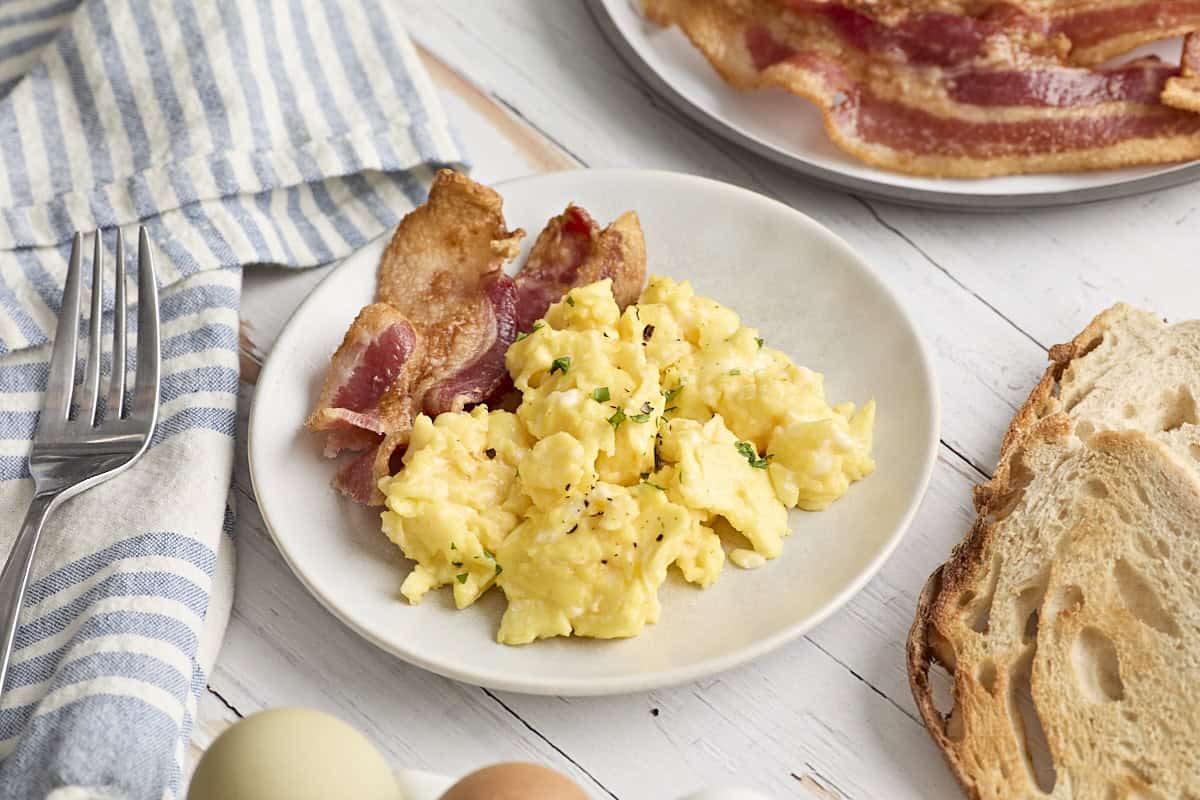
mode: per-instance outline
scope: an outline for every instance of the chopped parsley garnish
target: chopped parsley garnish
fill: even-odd
[[[465,584],[468,577],[468,573],[460,573],[455,576],[457,580],[460,584]]]
[[[761,469],[766,469],[773,456],[760,457],[752,443],[744,441],[738,441],[735,446],[739,453],[746,458],[751,467]]]
[[[502,573],[503,569],[501,565],[497,562],[495,565],[495,573],[496,575],[500,575]]]
[[[533,324],[533,326],[529,332],[519,332],[515,340],[518,342],[526,338],[533,333],[541,329],[545,324],[543,320],[539,320]]]
[[[764,344],[764,339],[760,337],[756,337],[755,340],[757,344],[758,348],[762,348]]]
[[[668,390],[662,392],[666,403],[669,403],[677,397],[683,389],[682,384],[674,389]]]
[[[496,456],[496,450],[493,448],[489,448],[485,450],[485,454],[488,459],[494,459]]]
[[[485,547],[482,549],[485,556],[489,559],[495,561],[495,555]]]
[[[463,562],[459,561],[455,561],[451,562],[452,566],[457,567],[461,567],[463,566]]]
[[[549,374],[552,375],[557,371],[566,374],[570,368],[572,360],[570,356],[561,356],[554,359],[549,370]]]
[[[649,324],[644,327],[642,335],[644,341],[649,341],[654,333],[655,327],[654,325],[649,325]]]
[[[643,423],[648,422],[651,417],[651,413],[640,413],[627,417],[632,421],[639,424]]]
[[[571,295],[567,294],[565,298],[566,303],[570,306],[574,307],[576,303]]]
[[[731,376],[737,376],[741,374],[741,370],[739,369],[732,369],[727,373]]]
[[[625,421],[626,415],[622,409],[617,409],[607,420],[610,425],[616,430],[620,427],[621,423]]]
[[[453,542],[451,542],[449,550],[456,550],[456,544]]]
[[[605,386],[603,387],[596,387],[593,391],[592,396],[594,400],[599,403],[608,402],[611,397],[609,388]]]

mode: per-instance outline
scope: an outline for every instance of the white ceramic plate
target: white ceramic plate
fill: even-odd
[[[1089,172],[1002,177],[983,180],[935,179],[908,176],[871,167],[842,152],[826,137],[818,110],[808,102],[778,89],[742,93],[725,84],[702,56],[677,29],[665,29],[642,18],[639,0],[591,0],[590,6],[598,23],[631,66],[659,93],[700,124],[721,135],[801,173],[859,193],[912,204],[984,210],[1072,204],[1112,198],[1168,187],[1200,178],[1200,163]],[[1178,63],[1182,46],[1176,40],[1140,50],[1134,55],[1155,54]]]
[[[321,457],[319,438],[301,430],[332,354],[353,316],[372,298],[382,238],[348,259],[301,305],[279,338],[260,377],[250,425],[249,463],[261,511],[285,559],[314,595],[354,630],[402,659],[448,677],[507,691],[571,695],[629,692],[689,681],[735,666],[804,633],[832,613],[869,580],[897,544],[920,501],[932,467],[937,440],[937,394],[930,360],[913,324],[889,289],[844,242],[803,214],[760,195],[709,180],[678,174],[623,170],[566,172],[516,180],[500,186],[508,225],[527,229],[526,245],[549,219],[573,200],[604,221],[631,207],[639,213],[645,233],[650,271],[692,281],[698,291],[735,309],[775,347],[825,374],[831,400],[877,400],[876,471],[823,514],[792,514],[793,534],[779,559],[752,573],[729,565],[716,585],[704,591],[670,581],[662,589],[662,620],[632,640],[555,639],[521,647],[501,646],[493,640],[505,600],[494,590],[466,611],[455,611],[448,591],[432,592],[420,606],[409,606],[398,593],[410,565],[380,531],[378,513],[343,499],[329,485],[335,465]]]

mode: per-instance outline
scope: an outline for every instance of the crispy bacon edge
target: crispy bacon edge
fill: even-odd
[[[519,330],[528,332],[534,322],[541,318],[552,303],[557,302],[572,288],[587,285],[606,278],[612,279],[614,297],[622,309],[637,299],[645,282],[646,272],[646,255],[644,237],[636,213],[628,210],[602,230],[588,212],[571,203],[563,213],[551,219],[536,239],[526,262],[515,278],[517,289],[517,322]]]
[[[835,4],[795,3],[790,15],[780,15],[774,4],[728,0],[645,0],[646,12],[661,24],[676,24],[728,82],[741,89],[780,87],[811,101],[821,110],[828,135],[843,150],[872,165],[909,174],[943,177],[984,177],[1032,172],[1072,171],[1180,161],[1200,157],[1200,116],[1164,106],[1158,99],[1169,78],[1179,70],[1149,58],[1106,72],[1064,65],[1043,52],[1035,68],[944,67],[979,57],[984,40],[976,35],[934,46],[903,27],[889,28]],[[891,81],[866,79],[878,42],[887,43]],[[898,47],[911,61],[894,61]],[[893,79],[901,73],[908,82]]]
[[[1200,33],[1194,32],[1186,36],[1182,58],[1180,75],[1167,80],[1161,101],[1173,107],[1194,113],[1200,114]]]

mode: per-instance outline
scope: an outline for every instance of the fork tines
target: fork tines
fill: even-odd
[[[38,427],[38,434],[70,425],[86,428],[96,426],[99,407],[100,389],[102,301],[104,285],[102,231],[97,230],[94,236],[88,346],[82,384],[76,389],[74,382],[78,345],[83,239],[82,233],[75,233],[69,261],[61,310],[58,317],[43,411]],[[155,419],[159,385],[159,314],[156,277],[147,232],[142,226],[139,231],[138,260],[138,284],[137,365],[132,402],[129,409],[125,408],[127,360],[126,331],[126,280],[124,242],[121,230],[116,231],[115,298],[112,367],[106,402],[106,421],[113,422],[126,418]],[[73,403],[79,410],[71,421],[70,414]]]

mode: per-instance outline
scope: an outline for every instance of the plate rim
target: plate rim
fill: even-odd
[[[909,531],[928,490],[940,443],[941,399],[932,353],[913,315],[878,271],[840,236],[810,216],[778,200],[735,185],[697,175],[661,170],[619,168],[609,169],[563,170],[522,176],[491,184],[499,193],[519,184],[582,174],[599,174],[619,179],[644,178],[705,185],[712,189],[739,194],[751,201],[782,208],[834,246],[858,266],[896,308],[911,332],[931,402],[929,408],[932,434],[920,461],[920,478],[908,504],[887,541],[873,559],[812,615],[752,644],[687,666],[604,678],[557,678],[553,683],[488,673],[485,668],[463,669],[404,651],[361,626],[308,578],[277,531],[261,491],[255,454],[259,415],[264,412],[259,391],[284,361],[276,359],[279,345],[325,284],[335,279],[356,254],[393,232],[394,227],[350,255],[313,287],[284,323],[260,372],[249,414],[247,437],[247,458],[252,487],[263,523],[285,563],[309,593],[336,618],[361,637],[398,659],[430,672],[469,685],[523,694],[578,697],[629,694],[686,684],[741,666],[801,637],[839,611],[877,575]]]
[[[656,94],[669,102],[673,108],[701,127],[776,163],[787,167],[827,187],[873,199],[925,208],[987,213],[998,213],[1032,209],[1083,205],[1139,195],[1175,187],[1200,180],[1200,160],[1182,163],[1160,174],[1125,180],[1110,184],[1066,191],[1022,192],[982,195],[946,190],[942,191],[896,186],[847,174],[823,167],[741,131],[729,123],[705,110],[674,87],[647,62],[621,29],[608,7],[613,3],[631,2],[631,0],[587,0],[586,4],[594,21],[608,42],[623,60]]]

